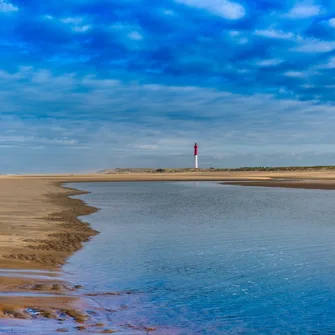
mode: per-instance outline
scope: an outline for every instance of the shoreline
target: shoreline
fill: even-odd
[[[68,187],[61,181],[40,180],[37,184],[22,179],[16,182],[16,187],[12,191],[15,203],[15,196],[19,197],[15,207],[19,207],[21,197],[29,196],[29,191],[20,192],[21,187],[24,190],[32,188],[37,192],[32,192],[38,201],[39,207],[31,201],[33,209],[24,212],[24,219],[35,223],[34,229],[29,224],[21,225],[22,213],[12,214],[12,220],[6,216],[8,227],[4,229],[2,219],[0,223],[0,238],[3,234],[8,241],[0,243],[1,256],[0,261],[1,278],[0,283],[0,319],[37,319],[54,319],[66,323],[80,324],[89,319],[84,307],[89,303],[88,299],[84,300],[78,290],[82,288],[80,284],[70,284],[62,279],[61,267],[73,253],[81,249],[85,243],[99,233],[87,223],[79,219],[78,216],[89,215],[96,212],[98,208],[90,206],[80,199],[73,199],[72,196],[86,194],[87,192]],[[8,190],[10,195],[10,185],[7,181]],[[5,195],[0,192],[0,199]],[[41,213],[46,212],[46,215],[40,215],[39,209]],[[9,237],[15,235],[14,241]],[[3,220],[2,214],[0,207],[0,216]],[[3,186],[3,180],[1,180],[0,185]],[[47,193],[43,192],[46,187]]]
[[[0,295],[0,318],[7,318],[30,319],[34,317],[27,312],[28,308],[38,310],[41,316],[52,319],[58,319],[61,312],[65,315],[64,320],[71,320],[75,323],[82,323],[89,318],[85,311],[85,295],[80,294],[80,283],[72,286],[57,276],[57,272],[51,273],[47,271],[58,270],[61,275],[61,268],[72,254],[81,249],[91,238],[99,233],[88,223],[77,218],[92,214],[100,210],[73,196],[90,193],[66,186],[67,183],[97,182],[127,182],[158,181],[162,182],[175,181],[215,181],[228,185],[297,188],[335,190],[335,173],[263,173],[195,173],[183,174],[164,174],[150,175],[142,174],[98,175],[20,176],[0,176],[0,269],[3,273],[7,270],[18,271],[23,270],[32,272],[39,270],[49,274],[47,279],[32,278],[22,273],[13,277],[10,271],[5,275],[1,277],[0,292],[9,293],[22,293],[22,296]],[[29,292],[33,296],[23,296]],[[43,298],[38,294],[46,294]]]
[[[35,217],[35,220],[43,220],[46,235],[42,239],[38,238],[26,238],[22,241],[25,242],[24,249],[29,249],[32,253],[26,257],[22,254],[17,254],[13,253],[1,255],[0,262],[0,268],[15,269],[30,269],[59,270],[69,257],[75,252],[79,250],[83,247],[83,243],[88,242],[90,238],[98,234],[88,223],[81,220],[77,217],[93,214],[100,209],[87,205],[84,200],[71,198],[72,196],[88,194],[89,192],[67,187],[64,185],[68,182],[56,181],[45,181],[55,190],[42,195],[44,204],[49,204],[58,209],[44,216]],[[11,262],[5,261],[10,259]]]

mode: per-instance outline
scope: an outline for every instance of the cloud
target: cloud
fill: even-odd
[[[246,13],[245,8],[239,3],[227,0],[176,0],[176,2],[184,4],[193,7],[207,10],[212,13],[221,16],[226,19],[232,20],[236,20],[240,19],[244,17]]]
[[[148,150],[156,150],[158,149],[158,145],[148,144],[138,144],[140,145],[135,145],[134,147],[139,149],[147,151]]]
[[[162,11],[164,14],[165,15],[172,16],[176,13],[175,12],[171,10],[166,9]]]
[[[133,31],[129,33],[128,36],[130,39],[135,40],[142,40],[143,38],[143,37],[140,33],[136,31]]]
[[[331,51],[335,49],[335,41],[330,41],[310,40],[306,39],[306,40],[301,41],[298,46],[292,50],[304,53],[326,53]]]
[[[46,145],[87,146],[88,144],[101,150],[109,146],[128,151],[140,149],[157,150],[161,152],[187,152],[189,145],[196,139],[213,147],[208,152],[214,153],[220,142],[231,146],[262,145],[296,143],[294,136],[301,135],[300,141],[313,142],[313,136],[307,130],[318,129],[328,136],[334,137],[331,125],[315,123],[321,115],[329,120],[335,110],[331,105],[316,105],[312,102],[283,99],[278,103],[273,95],[262,94],[247,96],[206,88],[191,86],[141,85],[134,83],[125,84],[117,80],[106,80],[93,76],[80,77],[69,74],[58,76],[44,70],[32,71],[19,74],[25,84],[9,77],[5,78],[8,90],[2,93],[3,108],[14,117],[5,119],[1,123],[3,129],[13,129],[12,134],[0,136],[0,142],[6,145],[17,143],[27,146]],[[15,122],[15,111],[23,106],[27,106],[25,110],[26,115],[32,115],[32,111],[38,111],[40,120],[36,125],[36,120]],[[58,126],[45,128],[44,122],[58,118]],[[285,111],[295,111],[289,117]],[[211,123],[211,130],[203,131]],[[128,129],[136,124],[131,134]],[[15,89],[16,95],[11,94],[11,89]],[[230,131],[233,124],[235,131]],[[19,134],[25,129],[26,134]],[[81,92],[80,87],[86,88]],[[62,97],[61,105],[58,101]],[[249,129],[250,124],[255,125]],[[20,96],[19,102],[16,96]]]
[[[294,37],[293,33],[289,32],[284,32],[279,30],[271,29],[265,29],[263,30],[256,30],[255,33],[256,35],[270,38],[279,39],[291,39]]]
[[[299,162],[322,161],[317,151],[322,151],[324,160],[332,158],[334,137],[332,126],[334,122],[334,70],[335,31],[332,26],[335,7],[330,2],[236,1],[165,0],[159,1],[88,1],[70,0],[65,2],[13,0],[13,6],[20,10],[15,16],[2,13],[0,31],[0,91],[1,106],[0,119],[0,149],[6,159],[0,162],[0,171],[32,166],[60,171],[64,169],[95,169],[116,166],[155,164],[160,166],[189,164],[189,149],[197,140],[207,152],[206,165],[248,165],[252,163],[292,164],[299,155]]]
[[[74,32],[79,32],[77,33],[86,32],[92,28],[91,24],[86,24],[84,18],[82,17],[66,17],[60,18],[54,17],[50,15],[46,15],[42,17],[48,21],[52,21],[60,23],[70,27]]]
[[[282,60],[274,58],[272,59],[265,59],[257,62],[258,65],[263,67],[274,66],[279,65],[282,61]]]
[[[335,69],[335,57],[331,57],[327,62],[328,63],[322,64],[321,63],[318,67],[317,65],[317,68],[331,69]]]
[[[314,17],[320,15],[321,11],[321,10],[320,6],[301,3],[297,3],[287,14],[287,18],[288,17],[292,19],[304,19]]]
[[[294,71],[287,71],[289,72],[285,72],[284,75],[289,77],[293,77],[300,78],[305,76],[306,75],[302,72]]]
[[[7,2],[4,0],[0,0],[0,12],[7,13],[11,12],[15,12],[19,10],[18,7],[15,6],[9,2]]]

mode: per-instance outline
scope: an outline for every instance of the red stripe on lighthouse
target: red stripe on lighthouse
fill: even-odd
[[[198,147],[197,143],[195,143],[194,148],[194,156],[197,156],[198,154]]]

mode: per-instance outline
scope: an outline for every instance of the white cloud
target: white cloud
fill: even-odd
[[[231,30],[233,31],[229,31],[229,35],[233,37],[241,35],[240,34],[240,32],[239,31]]]
[[[307,89],[315,88],[315,85],[308,84],[304,84],[300,86]]]
[[[135,149],[136,148],[143,150],[156,150],[158,149],[158,145],[152,144],[141,144],[139,145],[135,145]]]
[[[5,1],[6,0],[0,0],[0,12],[6,13],[10,12],[14,12],[18,11],[18,7],[17,7],[10,3]]]
[[[282,60],[275,58],[271,59],[265,59],[258,62],[257,61],[257,65],[264,67],[273,66],[275,66],[281,63],[282,61]]]
[[[134,82],[123,82],[116,80],[104,80],[94,75],[82,77],[70,74],[56,76],[51,71],[30,69],[11,74],[5,72],[0,78],[2,108],[9,115],[17,115],[17,110],[24,109],[26,114],[33,115],[42,114],[50,119],[38,118],[31,120],[8,120],[8,116],[0,115],[0,145],[20,147],[39,166],[48,157],[53,161],[44,165],[46,170],[53,166],[61,167],[71,163],[76,169],[124,166],[155,165],[187,165],[188,159],[184,159],[192,148],[194,141],[199,141],[208,155],[207,163],[213,165],[233,165],[237,162],[230,157],[221,161],[213,159],[214,155],[229,154],[229,150],[238,156],[238,161],[247,165],[251,162],[245,162],[245,152],[253,152],[259,155],[253,162],[259,162],[270,153],[278,153],[280,144],[282,152],[297,148],[303,151],[308,147],[308,143],[315,144],[320,150],[325,149],[325,144],[335,141],[335,135],[332,128],[335,112],[335,107],[330,104],[315,104],[311,101],[300,101],[292,99],[276,99],[274,95],[266,94],[256,94],[249,96],[207,88],[191,86],[186,87],[153,84],[144,85]],[[177,122],[170,114],[188,115],[188,120]],[[22,155],[16,150],[12,155],[19,158],[17,167],[24,166]],[[46,146],[32,158],[32,147]],[[232,112],[234,117],[232,133],[232,122],[226,122]],[[197,121],[204,115],[212,121]],[[275,155],[272,165],[278,164]],[[119,155],[112,154],[116,147]],[[86,153],[80,150],[89,147]],[[291,164],[293,160],[287,159],[287,163]],[[81,87],[85,87],[85,92],[80,91]],[[128,115],[127,111],[137,111]],[[152,159],[146,163],[148,156]]]
[[[19,79],[21,78],[21,74],[19,72],[12,74],[9,73],[0,69],[0,79]]]
[[[310,18],[316,16],[317,16],[321,13],[321,9],[319,6],[315,5],[311,5],[300,3],[302,4],[298,4],[292,8],[286,16],[293,19],[301,19]]]
[[[238,44],[246,44],[250,41],[246,38],[242,38],[238,40]]]
[[[232,31],[228,31],[228,35],[238,44],[247,44],[249,41],[247,37],[242,35],[241,32],[233,30]]]
[[[285,76],[292,77],[303,77],[306,75],[302,72],[294,71],[288,71],[284,73]]]
[[[75,24],[73,25],[81,24],[83,21],[83,19],[79,17],[68,17],[60,19],[61,22],[68,24]]]
[[[140,33],[136,31],[133,31],[129,33],[128,36],[130,39],[135,40],[142,40],[143,38],[143,37]]]
[[[84,18],[80,17],[72,17],[58,18],[51,15],[44,15],[43,17],[45,20],[52,21],[60,22],[68,26],[75,32],[82,33],[80,32],[85,32],[91,29],[93,27],[90,25],[85,23],[85,22]]]
[[[330,41],[310,40],[301,40],[300,45],[292,49],[292,51],[294,51],[306,53],[324,53],[329,52],[335,49],[335,41]]]
[[[331,27],[335,28],[335,18],[333,18],[328,21],[328,22]]]
[[[73,29],[73,31],[78,32],[85,32],[91,29],[92,28],[91,25],[85,25],[81,26],[75,26],[71,29]]]
[[[234,20],[240,19],[244,17],[246,13],[245,8],[241,4],[227,0],[175,0],[176,2],[184,4],[193,7],[206,10],[217,15],[224,17],[225,19]]]
[[[41,144],[62,145],[73,145],[77,144],[77,140],[65,138],[43,137],[28,135],[1,135],[0,138],[0,143],[7,143],[1,146],[3,147],[6,146],[19,145],[23,145],[26,143],[34,144],[36,143]]]
[[[129,25],[121,23],[116,23],[109,27],[111,29],[121,35],[119,37],[126,36],[130,39],[135,40],[142,40],[143,38],[143,36],[140,31],[141,31],[141,28],[137,26],[133,25]]]
[[[290,39],[294,38],[294,37],[293,33],[289,32],[285,32],[278,30],[276,30],[271,28],[269,29],[261,30],[257,30],[253,33],[259,36],[261,36],[276,39]]]
[[[171,16],[175,15],[175,12],[171,10],[165,9],[162,11],[164,15]]]
[[[335,68],[335,57],[330,57],[332,58],[329,58],[328,62],[325,64],[318,65],[316,68],[325,69],[331,69]]]
[[[69,25],[74,32],[79,32],[77,33],[85,32],[91,29],[92,28],[91,25],[85,23],[85,19],[82,17],[68,17],[64,18],[61,18],[60,21],[61,22],[64,24]]]

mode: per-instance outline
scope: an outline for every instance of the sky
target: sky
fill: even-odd
[[[0,173],[92,172],[107,168],[126,167],[193,167],[193,144],[199,142],[199,167],[281,166],[286,165],[335,165],[335,2],[331,0],[305,1],[283,0],[90,0],[0,0]]]

